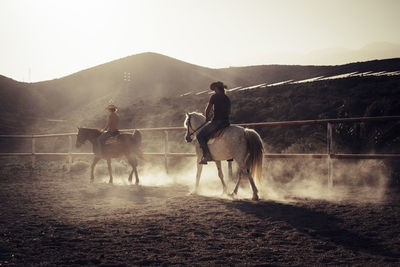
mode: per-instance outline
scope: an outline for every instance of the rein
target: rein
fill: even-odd
[[[198,127],[199,128],[193,129],[193,128],[190,121],[191,119],[191,115],[189,115],[188,122],[188,126],[189,126],[187,130],[188,130],[189,137],[190,136],[192,136],[198,131],[206,124],[207,124],[207,121],[206,121]],[[192,130],[194,131],[191,133],[189,133],[189,127]]]
[[[97,138],[101,133],[99,130],[90,128],[80,128],[84,131],[79,132],[78,135],[82,136],[84,140],[80,141],[80,145],[83,145],[85,142],[87,140],[93,143],[94,142],[95,142]],[[77,142],[79,139],[80,138],[77,138]]]

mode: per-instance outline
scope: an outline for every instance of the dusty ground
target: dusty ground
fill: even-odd
[[[376,203],[360,203],[347,200],[335,203],[321,200],[299,199],[284,202],[268,200],[253,201],[245,199],[237,200],[215,197],[189,195],[191,187],[172,183],[161,186],[144,185],[140,186],[121,184],[109,185],[101,179],[89,185],[87,175],[65,176],[43,172],[34,174],[30,179],[27,173],[16,171],[7,175],[3,173],[0,182],[0,265],[8,266],[45,265],[97,265],[110,266],[153,265],[288,265],[294,266],[327,265],[400,265],[400,205],[398,201],[391,199]]]

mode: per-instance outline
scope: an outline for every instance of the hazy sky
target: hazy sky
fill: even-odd
[[[301,60],[296,59],[296,55],[303,54],[320,49],[340,47],[359,49],[370,43],[379,42],[387,42],[400,44],[400,1],[394,0],[236,0],[140,0],[136,1],[66,0],[0,0],[0,74],[19,80],[34,81],[57,78],[116,59],[143,52],[157,52],[195,64],[210,67],[222,67],[260,64],[283,63],[302,64]]]

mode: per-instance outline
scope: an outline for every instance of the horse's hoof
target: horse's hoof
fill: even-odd
[[[113,181],[109,181],[109,184],[113,184]]]
[[[233,193],[229,194],[229,198],[230,197],[233,199],[235,199],[237,195],[236,193],[232,192]]]
[[[253,196],[252,200],[256,201],[260,200],[259,199],[258,195],[253,195]]]
[[[194,191],[193,191],[189,194],[192,195],[198,195],[198,191],[196,190]]]
[[[90,179],[90,183],[93,183],[94,181],[94,179]]]
[[[139,182],[135,182],[135,185],[138,186],[139,184]]]

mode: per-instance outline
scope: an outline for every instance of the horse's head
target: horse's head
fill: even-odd
[[[191,142],[192,140],[191,134],[189,133],[189,129],[191,128],[190,126],[191,117],[189,113],[186,113],[186,119],[185,117],[184,127],[185,127],[187,131],[186,132],[185,138],[186,142]]]
[[[76,147],[78,148],[82,146],[86,141],[87,139],[87,135],[84,133],[86,133],[84,128],[78,128],[78,132],[76,142]]]
[[[205,122],[205,118],[202,114],[195,112],[191,112],[193,113],[186,113],[186,119],[185,117],[184,127],[187,129],[185,137],[186,142],[191,142],[195,136],[196,133],[204,126]]]
[[[79,126],[76,142],[76,147],[78,148],[83,145],[86,141],[90,141],[93,145],[101,134],[102,133],[101,130],[92,128],[80,128]]]

